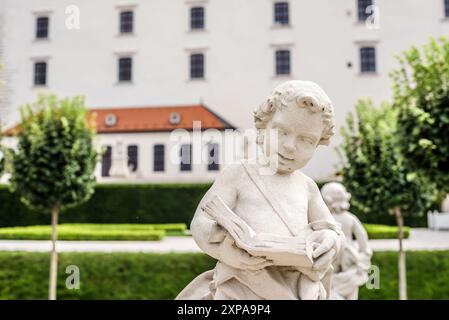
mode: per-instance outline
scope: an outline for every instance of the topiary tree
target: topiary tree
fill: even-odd
[[[1,122],[0,125],[0,179],[2,176],[4,171],[5,165],[5,153],[2,144],[1,145],[2,139],[2,131]]]
[[[4,171],[5,165],[5,159],[4,150],[2,144],[1,145],[3,132],[2,126],[2,122],[1,115],[0,113],[0,179],[2,176]],[[0,78],[1,80],[1,75],[2,65],[0,62]],[[0,100],[0,110],[2,109],[1,102]],[[0,81],[0,85],[1,87],[1,82]],[[1,92],[1,88],[0,89],[0,94]]]
[[[419,48],[413,47],[399,56],[400,68],[391,73],[394,83],[394,101],[393,106],[399,110],[398,127],[398,132],[401,141],[400,148],[406,162],[411,169],[424,176],[434,183],[441,192],[449,193],[449,49],[449,38],[442,38],[438,40],[431,39],[429,43]]]
[[[55,95],[39,96],[38,101],[33,105],[26,105],[21,110],[21,121],[19,128],[17,149],[12,156],[12,169],[11,184],[12,190],[18,193],[24,203],[32,208],[51,211],[52,237],[51,235],[52,247],[49,286],[49,300],[56,300],[57,267],[57,254],[56,249],[58,214],[61,208],[74,206],[88,200],[94,191],[95,178],[93,174],[97,159],[97,154],[93,145],[94,127],[92,118],[88,117],[83,98],[78,97],[59,100]]]
[[[343,183],[352,195],[351,204],[363,213],[383,215],[388,212],[394,215],[399,229],[399,296],[401,300],[407,298],[406,285],[406,276],[405,253],[403,249],[403,236],[404,216],[418,215],[425,211],[429,205],[431,198],[430,186],[408,170],[404,164],[404,160],[399,151],[396,133],[397,112],[386,103],[376,109],[370,100],[358,102],[356,106],[356,118],[350,113],[347,119],[346,127],[342,128],[343,142],[340,152],[344,157],[344,163],[342,170]]]

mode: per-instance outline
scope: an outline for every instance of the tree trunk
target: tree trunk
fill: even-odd
[[[397,223],[399,230],[399,259],[398,263],[399,273],[399,300],[407,300],[407,289],[406,268],[406,254],[403,248],[403,235],[404,237],[403,230],[404,222],[401,210],[398,206],[394,210]]]
[[[57,272],[58,258],[56,248],[57,232],[59,205],[55,205],[52,209],[52,215],[51,219],[52,223],[52,231],[51,238],[52,244],[51,261],[50,268],[49,283],[48,300],[56,300],[57,276]]]

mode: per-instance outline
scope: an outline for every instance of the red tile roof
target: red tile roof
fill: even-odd
[[[140,107],[100,108],[90,109],[89,113],[95,113],[96,117],[97,133],[139,132],[171,131],[175,129],[180,129],[193,130],[193,121],[201,121],[201,129],[237,129],[235,127],[205,106],[201,105],[189,105],[187,106]],[[5,135],[14,135],[18,133],[19,128],[16,126],[4,131]],[[170,118],[175,112],[179,117],[179,123],[171,123]],[[109,125],[106,124],[106,117],[115,118],[115,125]]]
[[[201,129],[207,129],[212,128],[219,129],[236,128],[206,107],[201,105],[193,105],[189,106],[157,107],[108,108],[106,109],[102,108],[92,109],[90,111],[96,113],[97,133],[122,132],[140,132],[163,131],[171,131],[175,129],[184,129],[191,130],[193,127],[193,121],[201,121]],[[108,115],[114,115],[116,119],[116,124],[112,126],[107,126],[105,120]],[[170,123],[170,117],[173,113],[177,113],[180,117],[179,123]]]

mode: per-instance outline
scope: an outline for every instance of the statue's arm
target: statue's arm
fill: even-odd
[[[355,215],[351,214],[353,218],[352,229],[352,233],[353,233],[355,237],[359,247],[359,251],[364,252],[370,252],[370,250],[368,247],[368,235],[365,229],[360,221]]]
[[[345,241],[345,237],[340,225],[335,220],[324,201],[318,187],[314,181],[307,177],[308,190],[309,194],[308,211],[308,218],[309,226],[314,232],[309,236],[308,241],[312,243],[317,243],[312,254],[314,259],[314,269],[327,268],[339,253]]]
[[[224,168],[211,187],[204,196],[200,202],[197,208],[193,219],[190,228],[193,238],[201,249],[209,255],[216,259],[219,259],[220,244],[222,243],[227,233],[224,229],[219,226],[202,208],[205,204],[211,200],[217,194],[225,203],[229,208],[234,209],[237,198],[237,189],[236,185],[238,182],[238,164],[233,164]]]
[[[336,224],[336,222],[329,210],[322,197],[319,189],[316,183],[310,178],[306,177],[307,185],[309,194],[308,211],[308,220],[310,224],[317,221],[328,221],[329,223]]]

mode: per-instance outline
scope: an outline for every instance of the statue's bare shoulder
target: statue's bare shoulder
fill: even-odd
[[[312,199],[318,195],[321,196],[320,190],[319,189],[315,181],[311,178],[299,170],[295,172],[297,177],[299,181],[300,179],[305,185],[307,189],[308,193],[308,199]]]
[[[226,165],[220,173],[218,179],[217,177],[216,182],[219,184],[231,186],[238,188],[243,173],[244,175],[244,169],[241,162],[237,161]]]

